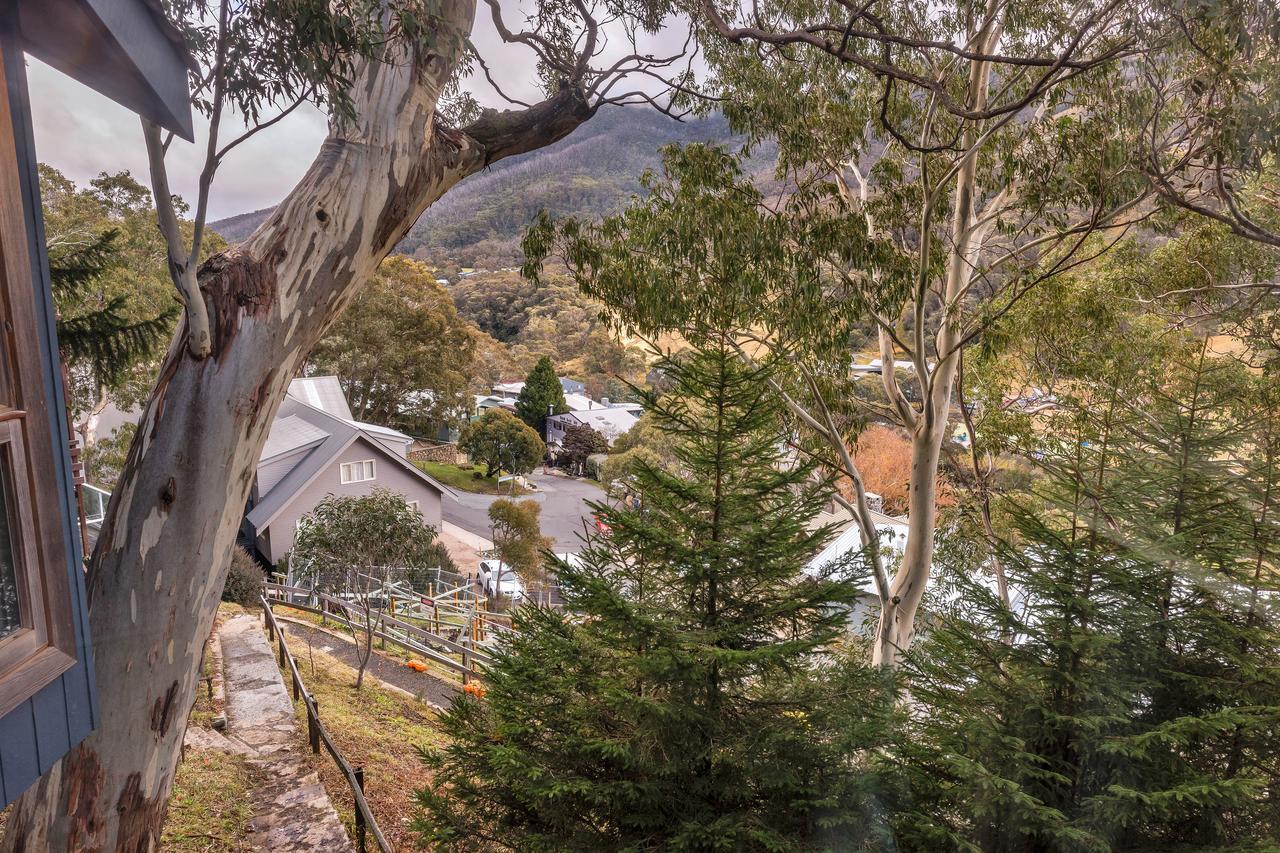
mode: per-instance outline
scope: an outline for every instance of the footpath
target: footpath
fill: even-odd
[[[202,748],[213,748],[244,755],[267,781],[254,792],[250,842],[255,850],[288,853],[295,851],[329,851],[344,853],[355,850],[324,788],[302,751],[304,742],[298,735],[293,706],[259,619],[249,615],[238,615],[228,618],[219,628],[217,641],[220,646],[227,717],[226,734],[188,727],[188,743]]]

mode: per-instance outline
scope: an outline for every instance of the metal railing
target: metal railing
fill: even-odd
[[[484,678],[483,668],[492,664],[492,656],[477,647],[466,628],[462,628],[457,639],[447,637],[383,611],[375,611],[373,615],[374,627],[373,636],[459,675],[465,685],[475,678]],[[305,588],[266,583],[266,599],[269,603],[319,615],[355,632],[365,632],[363,608],[339,597]],[[303,597],[305,602],[295,599]]]
[[[308,740],[313,752],[318,754],[322,744],[335,762],[351,788],[355,810],[356,846],[363,853],[366,849],[367,835],[371,833],[381,853],[393,853],[393,849],[383,835],[364,795],[364,768],[353,768],[341,753],[321,721],[318,710],[318,703],[304,684],[298,670],[296,661],[288,648],[284,633],[280,627],[271,608],[272,602],[265,595],[260,598],[269,641],[278,641],[279,663],[281,667],[287,666],[291,677],[294,700],[301,698],[307,710],[308,730]]]

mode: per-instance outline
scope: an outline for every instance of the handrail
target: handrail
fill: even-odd
[[[487,666],[492,665],[492,657],[480,649],[454,641],[381,612],[377,623],[403,632],[405,636],[398,636],[386,630],[374,630],[373,636],[396,645],[413,654],[419,655],[460,674],[465,685],[473,678],[484,676],[476,665]],[[322,608],[291,601],[286,598],[271,598],[272,603],[330,618],[354,631],[364,631],[366,627],[347,615],[357,610],[349,603],[330,594],[298,589],[321,603]],[[438,645],[461,656],[461,663],[431,648],[427,644]],[[267,593],[292,591],[289,588],[267,582]],[[337,608],[342,612],[336,612],[322,606],[326,604]]]
[[[302,699],[307,710],[308,728],[308,740],[313,752],[317,754],[322,743],[345,777],[352,791],[356,814],[357,848],[363,853],[366,848],[366,832],[371,832],[382,853],[395,853],[383,835],[363,793],[364,781],[364,768],[353,768],[342,755],[319,718],[318,704],[302,680],[294,657],[288,648],[284,633],[276,619],[271,607],[271,600],[264,594],[260,598],[269,640],[278,639],[280,665],[287,664],[291,675],[293,696]]]

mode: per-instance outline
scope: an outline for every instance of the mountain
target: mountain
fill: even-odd
[[[515,262],[519,255],[519,238],[536,213],[544,208],[555,217],[576,216],[593,219],[618,211],[639,188],[639,176],[647,169],[659,167],[661,146],[701,141],[726,142],[731,139],[726,121],[720,116],[678,122],[652,109],[608,107],[555,145],[504,160],[466,179],[435,204],[418,220],[397,250],[438,264],[450,260],[460,265],[494,268]],[[211,227],[232,243],[243,239],[272,211],[268,208],[212,222]]]

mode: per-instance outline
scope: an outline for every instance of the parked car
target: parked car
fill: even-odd
[[[494,597],[506,597],[513,603],[524,600],[526,596],[524,585],[514,570],[509,566],[496,559],[485,559],[480,561],[479,572],[480,581],[485,594]]]

